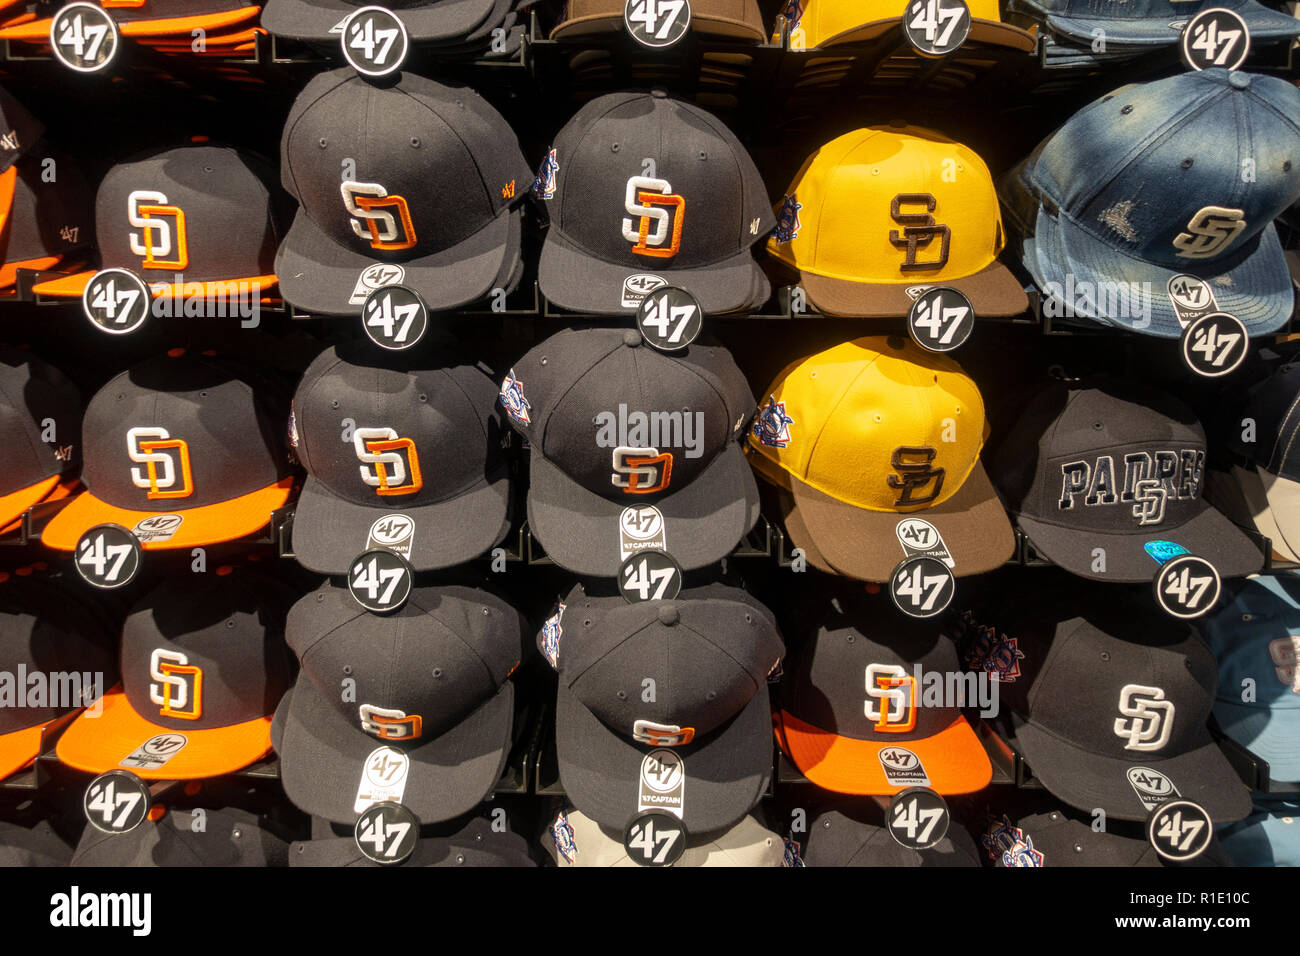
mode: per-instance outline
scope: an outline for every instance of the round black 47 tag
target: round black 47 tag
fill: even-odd
[[[377,77],[388,75],[400,69],[407,56],[410,44],[409,35],[402,21],[390,10],[381,6],[366,6],[355,11],[345,22],[342,32],[342,51],[345,59],[353,69],[364,76]]]
[[[1149,816],[1146,829],[1148,841],[1160,856],[1173,862],[1185,862],[1195,859],[1208,847],[1213,831],[1213,824],[1207,811],[1197,803],[1186,800],[1173,800],[1160,805]]]
[[[141,549],[139,539],[125,527],[114,524],[103,524],[91,528],[80,537],[74,549],[74,565],[80,577],[92,586],[102,589],[113,589],[122,587],[130,583],[138,573],[141,563]]]
[[[908,326],[911,337],[917,344],[930,351],[945,352],[955,350],[966,342],[974,328],[975,315],[969,299],[960,291],[945,287],[935,287],[925,291],[914,302],[908,314]]]
[[[361,814],[354,828],[354,839],[358,848],[368,860],[383,865],[395,865],[404,862],[413,852],[418,842],[420,823],[414,813],[402,804],[390,801],[384,801],[372,805]]]
[[[1184,27],[1180,36],[1180,55],[1187,67],[1198,71],[1214,67],[1236,70],[1244,63],[1250,48],[1249,28],[1243,18],[1235,11],[1224,8],[1211,8],[1203,10],[1190,19]]]
[[[95,777],[88,785],[83,794],[83,811],[88,822],[97,829],[110,833],[125,833],[137,827],[144,821],[151,804],[149,789],[141,779],[124,770],[112,770]]]
[[[98,5],[87,2],[74,2],[59,9],[52,18],[49,37],[52,51],[57,61],[67,68],[82,73],[94,73],[107,69],[114,59],[120,46],[120,35],[116,23],[108,12]]]
[[[410,348],[418,343],[428,329],[429,315],[428,308],[419,294],[414,290],[402,285],[392,285],[377,289],[368,295],[362,307],[362,322],[365,333],[374,343],[387,350],[402,350]]]
[[[1228,313],[1214,312],[1193,320],[1184,330],[1181,340],[1182,357],[1186,365],[1199,376],[1214,378],[1226,375],[1237,369],[1245,359],[1248,349],[1248,333],[1240,319]]]
[[[961,47],[969,36],[971,21],[970,11],[964,0],[909,0],[903,19],[904,32],[908,41],[915,50],[925,56],[943,56],[951,53]]]
[[[403,556],[384,548],[378,548],[364,552],[352,561],[348,573],[348,588],[353,598],[365,609],[377,614],[391,613],[401,608],[409,596],[413,581],[413,572],[410,565]]]
[[[663,48],[673,46],[684,38],[689,30],[691,19],[691,9],[689,0],[626,0],[624,8],[624,25],[627,32],[637,43],[650,48]]]
[[[906,615],[917,618],[929,618],[942,613],[951,602],[955,592],[955,579],[951,570],[940,560],[924,556],[917,556],[903,560],[892,572],[889,584],[891,598],[896,607]]]
[[[631,555],[620,565],[617,582],[620,593],[628,603],[637,603],[654,600],[673,600],[681,591],[683,571],[677,561],[667,552],[660,550],[644,550]]]
[[[680,858],[686,847],[688,836],[685,826],[676,816],[662,811],[653,810],[642,813],[633,818],[625,829],[624,838],[624,848],[629,858],[640,866],[670,866]]]
[[[1219,599],[1221,588],[1221,578],[1214,566],[1204,558],[1189,554],[1180,556],[1166,562],[1155,577],[1153,585],[1157,601],[1165,612],[1180,619],[1193,619],[1202,617],[1211,611]]]
[[[703,314],[698,302],[692,294],[678,287],[665,286],[652,291],[643,298],[637,312],[637,326],[646,343],[659,350],[668,352],[681,350],[692,344],[701,332]]]
[[[950,814],[945,800],[933,790],[925,787],[912,787],[895,794],[886,813],[886,824],[890,834],[897,843],[910,849],[920,850],[935,846],[946,836],[950,821]]]
[[[149,288],[141,277],[127,269],[111,268],[99,271],[91,277],[83,291],[82,304],[84,313],[99,330],[110,334],[121,335],[136,331],[148,318],[152,301]]]

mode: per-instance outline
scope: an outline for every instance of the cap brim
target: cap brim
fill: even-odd
[[[1300,708],[1269,708],[1266,704],[1246,705],[1229,701],[1218,700],[1214,708],[1214,716],[1225,734],[1269,764],[1269,775],[1272,780],[1288,782],[1300,781]]]
[[[1180,42],[1181,28],[1170,27],[1171,22],[1186,22],[1195,10],[1184,16],[1176,16],[1176,7],[1171,7],[1171,16],[1156,16],[1137,19],[1068,17],[1052,14],[1047,15],[1046,22],[1050,29],[1090,48],[1098,35],[1096,31],[1101,30],[1108,46],[1171,46]],[[1218,4],[1233,10],[1245,20],[1251,39],[1284,39],[1300,35],[1300,21],[1253,2]]]
[[[201,507],[178,510],[136,511],[113,506],[97,498],[89,490],[80,494],[54,516],[41,532],[41,543],[56,550],[72,551],[82,534],[98,524],[113,523],[132,530],[140,521],[159,515],[176,515],[183,519],[172,536],[165,540],[141,541],[143,550],[186,548],[216,544],[249,536],[267,525],[273,512],[286,504],[292,491],[293,479],[287,476],[275,484],[227,501]]]
[[[133,710],[124,692],[119,689],[106,693],[102,699],[102,712],[98,717],[84,712],[72,722],[57,742],[56,753],[61,763],[80,770],[96,774],[124,768],[142,779],[163,780],[203,779],[237,771],[257,761],[270,751],[270,715],[221,728],[175,730],[149,722]],[[165,734],[184,736],[186,744],[159,768],[124,766],[121,762],[152,737]]]
[[[1232,465],[1230,473],[1212,472],[1207,473],[1206,496],[1216,507],[1237,524],[1254,527],[1262,535],[1268,538],[1272,552],[1286,561],[1300,561],[1300,522],[1293,517],[1291,508],[1300,504],[1300,495],[1292,495],[1297,486],[1285,479],[1274,479],[1291,487],[1277,487],[1275,491],[1280,506],[1274,510],[1262,477],[1262,471],[1255,466]],[[1289,501],[1294,501],[1293,505],[1285,505]]]
[[[702,739],[671,749],[683,762],[682,821],[689,834],[706,833],[733,825],[757,804],[771,776],[772,758],[770,699],[765,681],[747,705],[731,720]],[[561,682],[557,692],[555,732],[560,779],[568,799],[584,814],[601,824],[621,831],[638,812],[641,768],[646,755],[657,749],[618,735],[604,724]]]
[[[21,517],[27,509],[45,499],[60,482],[60,476],[56,474],[31,485],[0,497],[0,526],[5,526]]]
[[[951,288],[963,293],[969,300],[976,316],[1007,316],[1020,314],[1028,309],[1027,295],[1020,283],[1002,263],[995,261],[982,270],[966,277],[930,282],[920,280],[902,284],[874,284],[827,277],[801,271],[801,284],[809,298],[819,311],[827,315],[849,317],[884,317],[907,316],[915,300],[908,292],[937,287]]]
[[[417,291],[432,312],[450,310],[478,300],[487,295],[511,254],[518,254],[521,231],[521,213],[518,208],[501,212],[491,223],[456,245],[433,254],[396,263],[405,273],[401,283]],[[283,297],[303,312],[333,315],[360,315],[363,300],[351,302],[362,272],[380,261],[336,244],[300,209],[276,256],[275,267]]]
[[[1260,527],[1261,533],[1268,535],[1276,547],[1280,545],[1293,553],[1300,544],[1300,483],[1274,474],[1257,466],[1254,473],[1268,506],[1262,516],[1271,528]]]
[[[1061,216],[1054,218],[1039,208],[1034,235],[1025,239],[1025,264],[1047,297],[1046,283],[1054,283],[1064,291],[1067,275],[1073,275],[1074,289],[1150,288],[1150,295],[1141,297],[1150,307],[1149,321],[1141,316],[1130,318],[1090,314],[1087,303],[1055,301],[1063,313],[1067,305],[1079,317],[1158,337],[1179,338],[1183,332],[1167,292],[1170,279],[1179,274],[1190,274],[1210,283],[1220,311],[1229,313],[1241,320],[1252,337],[1275,331],[1290,319],[1296,296],[1274,224],[1265,224],[1253,249],[1230,257],[1224,264],[1190,262],[1176,271],[1127,256],[1107,246]]]
[[[1017,517],[1017,522],[1036,550],[1053,563],[1076,575],[1094,580],[1133,583],[1152,581],[1161,565],[1144,550],[1145,543],[1154,541],[1171,542],[1209,561],[1224,578],[1240,577],[1258,571],[1264,562],[1261,552],[1242,531],[1216,510],[1202,500],[1200,513],[1177,527],[1154,526],[1120,534],[1062,527],[1022,515]],[[1097,549],[1104,549],[1106,570],[1100,573],[1093,570]]]
[[[881,512],[864,510],[840,501],[793,478],[791,482],[792,509],[787,516],[787,526],[799,547],[810,542],[826,562],[845,575],[870,582],[886,582],[899,562],[908,556],[896,533],[900,523],[909,519],[925,520],[935,527],[953,560],[952,572],[958,577],[983,573],[1001,566],[1014,554],[1015,533],[981,463],[977,462],[958,491],[946,501],[934,507],[906,512]],[[793,528],[788,521],[792,515],[797,517]]]
[[[0,781],[25,768],[39,755],[44,728],[50,721],[46,721],[34,726],[0,735]]]
[[[261,275],[220,280],[194,281],[178,283],[148,283],[151,292],[154,297],[169,295],[173,297],[202,297],[206,299],[217,299],[231,297],[245,292],[262,291],[275,286],[278,282],[276,275]],[[34,293],[56,298],[81,298],[88,283],[99,270],[90,270],[42,281],[33,286]]]
[[[824,789],[840,793],[864,795],[892,795],[914,784],[895,785],[887,779],[880,758],[881,752],[898,746],[915,754],[929,779],[929,788],[940,794],[963,794],[981,790],[992,781],[992,766],[986,753],[965,717],[960,716],[944,730],[928,738],[912,739],[897,744],[855,739],[835,734],[802,721],[785,711],[779,711],[775,733],[781,748],[809,781]]]
[[[311,41],[339,41],[340,35],[332,31],[342,20],[362,7],[363,3],[346,3],[339,0],[268,0],[262,13],[261,24],[272,33],[282,36]],[[413,40],[457,40],[470,34],[488,18],[495,6],[494,0],[440,0],[421,7],[396,8],[391,11],[400,18]]]
[[[1182,798],[1196,802],[1206,810],[1216,825],[1243,819],[1251,810],[1250,792],[1240,780],[1217,745],[1212,741],[1181,755],[1154,760],[1135,754],[1131,761],[1098,755],[1067,742],[1013,713],[1016,740],[1033,774],[1052,795],[1079,809],[1090,811],[1102,807],[1110,817],[1133,821],[1146,820],[1149,813],[1128,780],[1127,773],[1132,767],[1146,767],[1166,775],[1178,790]]]
[[[713,15],[705,15],[692,10],[689,31],[700,35],[763,42],[766,38],[766,32],[761,22],[751,22]],[[552,30],[549,39],[554,40],[575,39],[624,29],[624,18],[620,15],[592,15],[564,20]]]
[[[270,737],[279,756],[281,779],[287,797],[302,811],[339,823],[353,824],[359,816],[355,806],[367,757],[385,745],[401,750],[409,759],[409,768],[401,803],[412,811],[424,825],[464,815],[485,799],[501,777],[511,744],[514,700],[513,684],[507,682],[497,694],[444,734],[415,746],[398,746],[368,735],[347,720],[333,703],[324,699],[309,679],[301,676],[277,708]]]
[[[972,18],[969,36],[970,40],[1007,47],[1024,52],[1034,49],[1036,42],[1034,35],[1018,27],[996,21]],[[901,35],[902,16],[876,20],[828,38],[820,40],[815,48],[819,49],[834,45],[872,40],[891,31],[897,31]]]
[[[651,274],[663,278],[669,285],[685,289],[695,297],[706,314],[733,313],[744,308],[752,301],[756,287],[755,272],[762,272],[751,250],[747,249],[714,265],[689,269],[659,267],[653,262],[632,266],[609,263],[580,250],[552,226],[543,245],[538,270],[538,282],[543,295],[553,304],[574,312],[615,314],[635,312],[635,308],[623,306],[624,282],[630,275]]]
[[[291,542],[297,561],[311,571],[326,574],[346,574],[353,559],[370,548],[371,529],[384,517],[400,513],[410,519],[413,525],[410,549],[403,554],[416,572],[452,567],[476,558],[501,541],[509,529],[510,482],[504,470],[471,491],[453,499],[405,509],[399,504],[381,508],[362,506],[337,497],[314,478],[309,476],[296,503]]]
[[[653,506],[664,515],[664,548],[686,571],[713,564],[729,554],[759,519],[759,499],[754,477],[737,442],[730,442],[694,480],[676,492],[652,500],[641,500],[652,496],[629,495],[627,501],[612,501],[587,490],[535,450],[530,455],[530,484],[526,506],[530,528],[554,562],[572,573],[613,577],[622,562],[620,516],[627,507]]]

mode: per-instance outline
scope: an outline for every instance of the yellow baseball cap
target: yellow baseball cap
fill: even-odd
[[[972,150],[935,132],[908,126],[878,126],[847,133],[815,151],[796,175],[778,209],[778,224],[768,241],[768,253],[801,273],[801,284],[814,306],[825,314],[843,316],[904,316],[920,293],[933,286],[948,286],[965,293],[977,315],[1016,315],[1029,305],[1022,285],[997,258],[1005,245],[997,195],[988,166]]]
[[[819,48],[874,39],[891,30],[898,30],[911,0],[790,0],[786,7],[785,17],[790,24],[790,48],[795,50]],[[971,16],[969,39],[979,42],[999,45],[1026,52],[1034,49],[1036,42],[1034,34],[1001,21],[997,0],[966,0]]]
[[[795,546],[817,554],[828,570],[866,581],[885,582],[900,560],[920,553],[943,559],[957,576],[983,573],[1005,563],[1015,548],[1012,528],[978,457],[988,432],[982,399],[974,382],[949,357],[926,351],[900,336],[859,338],[794,362],[778,374],[748,431],[746,451],[758,474],[785,492],[786,528]]]

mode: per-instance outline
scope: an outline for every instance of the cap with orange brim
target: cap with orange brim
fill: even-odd
[[[262,7],[243,3],[239,0],[143,0],[130,6],[105,6],[124,37],[148,37],[162,35],[178,35],[191,36],[193,30],[215,31],[256,19]],[[24,41],[48,41],[53,20],[49,17],[13,24],[0,31],[0,39]]]
[[[104,697],[101,714],[82,713],[60,737],[55,750],[61,763],[94,774],[122,768],[144,779],[199,779],[230,773],[254,763],[271,750],[270,727],[274,706],[290,685],[290,662],[283,636],[284,616],[292,596],[282,584],[244,570],[172,580],[146,595],[130,612],[123,626],[121,653],[122,686]]]
[[[81,422],[81,398],[73,382],[60,371],[22,350],[0,347],[0,446],[5,449],[4,467],[0,469],[0,526],[6,526],[20,518],[26,510],[54,493],[62,480],[74,478],[80,461],[78,439]]]
[[[934,623],[905,621],[892,614],[881,597],[847,593],[833,600],[813,639],[804,645],[788,684],[782,687],[781,705],[775,717],[776,740],[783,751],[812,783],[834,792],[865,795],[890,795],[917,785],[943,794],[962,794],[980,790],[992,780],[992,768],[986,753],[951,693],[967,684],[950,676],[962,673],[955,647]]]

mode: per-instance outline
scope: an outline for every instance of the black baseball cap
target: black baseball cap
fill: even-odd
[[[72,857],[72,849],[53,829],[48,820],[41,820],[30,828],[21,825],[0,820],[0,867],[67,867]]]
[[[578,312],[613,313],[635,311],[646,288],[669,284],[692,292],[706,313],[729,313],[766,299],[770,284],[750,252],[777,224],[764,184],[747,150],[725,124],[701,108],[656,90],[650,93],[624,92],[605,95],[586,103],[557,135],[543,163],[534,191],[549,206],[550,224],[539,265],[540,291],[554,304]]]
[[[528,852],[527,842],[518,834],[508,831],[497,832],[488,818],[474,815],[461,829],[447,836],[421,836],[412,852],[400,865],[407,867],[537,867]],[[376,867],[384,865],[370,860],[360,851],[354,836],[293,842],[289,849],[289,866],[294,867]]]
[[[0,471],[0,526],[7,525],[52,492],[64,476],[75,475],[81,463],[81,399],[75,384],[63,373],[36,357],[18,349],[0,348],[0,447],[7,449],[4,464]]]
[[[41,271],[64,267],[65,260],[81,260],[93,247],[93,215],[94,193],[72,158],[41,143],[35,149],[18,160],[11,208],[0,235],[0,290],[15,286],[18,269]],[[46,181],[47,169],[55,170],[55,181]]]
[[[240,539],[264,527],[290,496],[293,480],[283,440],[283,410],[273,408],[274,396],[254,392],[260,376],[217,358],[175,350],[145,361],[110,380],[91,400],[82,423],[82,479],[88,489],[52,518],[41,532],[42,543],[57,550],[72,551],[83,532],[102,523],[116,523],[134,532],[144,549],[190,548]]]
[[[579,574],[612,576],[630,552],[648,544],[668,551],[687,570],[709,565],[727,555],[758,520],[758,491],[738,441],[756,405],[744,377],[726,348],[697,342],[671,355],[649,347],[635,329],[568,329],[549,337],[516,362],[501,386],[501,402],[515,430],[527,438],[531,449],[527,511],[531,530],[557,565]]]
[[[1007,507],[1035,548],[1046,558],[1074,574],[1093,579],[1121,582],[1150,581],[1170,554],[1189,552],[1210,561],[1223,577],[1243,576],[1259,569],[1264,561],[1258,547],[1202,497],[1207,448],[1204,430],[1193,412],[1178,399],[1137,383],[1107,381],[1093,387],[1054,382],[1028,401],[1023,413],[993,453],[990,473]],[[1092,570],[1098,548],[1105,550],[1105,571]]]
[[[87,825],[69,865],[77,867],[282,867],[287,866],[288,844],[263,826],[257,816],[237,808],[191,810],[165,809],[160,806],[140,825],[124,833],[110,833]]]
[[[275,287],[274,255],[282,236],[283,200],[276,188],[273,167],[255,156],[230,147],[211,145],[191,145],[153,153],[113,166],[102,181],[96,194],[94,220],[101,268],[126,268],[140,275],[156,295],[195,295],[216,298],[233,293],[254,294]],[[33,291],[53,297],[81,297],[95,269],[38,282]]]
[[[308,476],[296,506],[292,540],[295,556],[305,567],[321,573],[343,574],[360,553],[380,545],[400,552],[417,572],[448,567],[473,559],[504,539],[509,527],[510,484],[501,444],[506,430],[495,407],[496,386],[485,372],[452,356],[398,352],[378,355],[358,343],[325,350],[308,368],[294,398],[290,439]]]
[[[1241,819],[1250,812],[1250,795],[1209,733],[1207,722],[1215,702],[1219,671],[1213,652],[1190,627],[1134,596],[1108,596],[1105,601],[1070,588],[1038,588],[1002,604],[995,618],[978,620],[979,629],[995,631],[1014,646],[1015,668],[999,673],[1000,709],[1009,716],[1009,729],[1032,774],[1060,801],[1090,813],[1098,807],[1117,820],[1144,820],[1161,802],[1181,798],[1199,803],[1217,825]],[[966,660],[977,671],[983,666],[978,654]]]
[[[213,572],[175,577],[151,590],[134,606],[123,624],[120,658],[122,685],[105,696],[101,713],[84,712],[64,731],[55,748],[61,763],[95,774],[123,768],[144,779],[178,780],[216,777],[251,765],[270,751],[270,715],[291,681],[291,662],[283,641],[284,620],[292,595],[283,584],[250,571],[223,567]]]
[[[1254,515],[1262,530],[1276,531],[1268,537],[1282,537],[1278,543],[1284,547],[1300,546],[1300,441],[1300,362],[1291,361],[1279,366],[1269,375],[1250,389],[1233,427],[1226,429],[1227,444],[1230,451],[1245,458],[1253,464],[1264,498],[1262,513]],[[1246,421],[1254,422],[1248,433],[1243,426]],[[1246,441],[1247,434],[1254,440]]]
[[[392,85],[376,86],[347,68],[317,75],[294,101],[281,141],[283,185],[301,206],[275,260],[284,298],[303,311],[357,316],[368,293],[379,286],[401,282],[417,291],[432,311],[450,310],[481,298],[512,273],[520,254],[520,205],[533,178],[509,126],[488,102],[468,87],[451,87],[405,72]]]
[[[389,10],[398,16],[413,40],[452,43],[476,33],[484,23],[495,23],[501,18],[492,16],[509,3],[498,0],[397,0],[386,5]],[[261,18],[261,25],[275,35],[311,41],[337,40],[341,35],[343,22],[357,10],[370,5],[369,0],[268,0]]]
[[[354,823],[367,806],[359,794],[368,767],[380,751],[399,752],[406,766],[403,793],[395,797],[425,823],[437,823],[470,811],[489,794],[501,775],[512,743],[514,694],[510,678],[525,650],[524,621],[514,609],[490,593],[462,586],[416,587],[399,610],[384,617],[366,612],[345,590],[328,584],[299,600],[288,616],[287,641],[302,663],[299,677],[276,711],[271,737],[281,761],[281,777],[288,799],[305,812],[339,823]]]
[[[1089,823],[1074,818],[1061,809],[1024,816],[1013,824],[1009,819],[992,820],[981,840],[998,867],[1159,867],[1169,865],[1147,840],[1105,829],[1097,830]],[[1211,843],[1195,858],[1194,866],[1224,866],[1230,864],[1217,839],[1211,834]]]
[[[759,800],[770,778],[773,752],[767,679],[785,652],[774,617],[744,591],[719,585],[684,590],[676,599],[629,604],[619,596],[593,597],[580,585],[567,595],[538,637],[539,648],[559,674],[555,730],[560,778],[569,801],[581,812],[603,826],[622,829],[640,810],[672,808],[690,833],[704,833],[727,827],[744,817]],[[647,701],[647,680],[653,680],[653,692]]]
[[[13,174],[9,172],[23,154],[37,144],[44,132],[44,125],[8,92],[0,87],[0,209],[7,210],[13,187]]]
[[[807,867],[977,867],[981,866],[973,837],[958,825],[951,824],[944,838],[932,847],[921,850],[906,847],[896,841],[885,827],[867,822],[851,811],[826,810],[809,823],[801,857]]]

